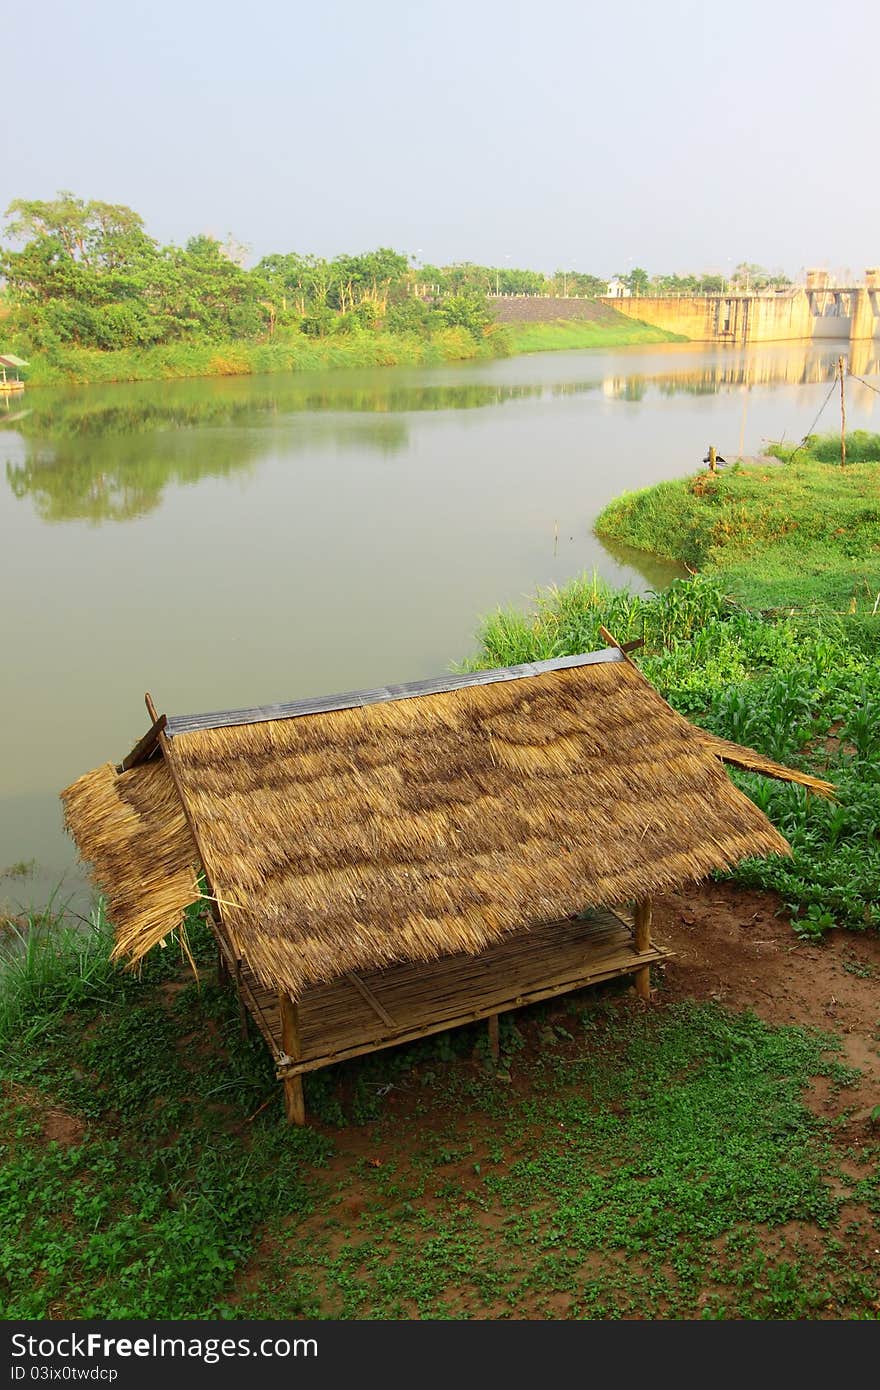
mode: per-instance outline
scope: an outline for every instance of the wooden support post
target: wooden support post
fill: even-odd
[[[217,947],[217,976],[219,985],[224,986],[228,984],[230,977],[229,970],[224,952],[218,940]]]
[[[242,987],[241,970],[241,962],[236,959],[235,968],[235,978],[239,1009],[240,1029],[242,1038],[246,1043],[249,1038],[248,1013],[244,998]]]
[[[499,1019],[499,1015],[496,1013],[488,1016],[487,1022],[488,1032],[489,1051],[492,1062],[497,1065],[500,1059]]]
[[[634,950],[639,954],[650,950],[651,942],[652,902],[649,898],[636,903],[634,918]],[[635,973],[635,987],[638,994],[645,1001],[650,1001],[650,968],[647,964]]]
[[[298,1059],[301,1055],[301,1048],[298,1013],[296,1005],[285,990],[278,994],[281,1023],[282,1047],[289,1058]],[[306,1119],[302,1075],[297,1075],[283,1078],[285,1107],[288,1122],[301,1126],[305,1124]]]
[[[709,468],[712,473],[716,473],[717,469],[716,461],[717,457],[716,449],[714,445],[710,445],[708,449]]]
[[[841,410],[841,465],[846,466],[847,457],[846,452],[846,416],[845,393],[845,358],[841,355],[838,360],[838,370],[840,390]]]

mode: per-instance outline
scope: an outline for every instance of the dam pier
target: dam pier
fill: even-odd
[[[724,293],[701,296],[649,297],[645,296],[605,297],[601,301],[623,315],[684,336],[694,342],[743,344],[763,342],[820,339],[880,340],[880,267],[866,270],[864,284],[845,286],[832,285],[828,271],[808,270],[805,285],[756,293]]]

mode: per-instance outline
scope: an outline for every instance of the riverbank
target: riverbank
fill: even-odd
[[[413,366],[490,358],[498,354],[491,333],[480,340],[463,328],[447,328],[426,337],[416,335],[368,332],[312,337],[299,333],[275,342],[178,343],[148,348],[104,352],[90,349],[58,348],[50,354],[32,354],[27,376],[27,387],[253,375],[321,370],[334,367]]]
[[[770,457],[753,465],[725,467],[715,474],[705,471],[688,478],[669,481],[616,498],[600,513],[595,528],[598,536],[674,560],[719,578],[729,593],[753,609],[818,607],[835,612],[860,613],[876,611],[880,580],[880,435],[859,434],[850,437],[850,460],[846,467],[839,466],[840,438],[816,439],[796,453],[771,445],[788,463]]]
[[[178,343],[149,348],[114,351],[59,347],[48,353],[30,352],[26,387],[112,383],[317,371],[322,369],[386,366],[431,366],[446,363],[483,360],[530,352],[600,348],[682,341],[674,335],[617,315],[606,315],[599,321],[493,324],[480,337],[461,327],[446,328],[426,335],[366,331],[315,337],[296,332],[274,342]]]
[[[514,354],[599,348],[609,349],[618,347],[669,342],[687,342],[685,337],[615,314],[612,320],[588,321],[565,319],[537,322],[510,322],[504,325],[504,332],[510,344],[510,352]]]
[[[305,1078],[311,1126],[293,1130],[284,1123],[271,1059],[260,1037],[243,1040],[233,992],[215,981],[213,940],[194,910],[187,928],[202,978],[195,985],[177,948],[153,952],[136,977],[110,964],[111,930],[100,908],[72,930],[48,917],[0,953],[0,1163],[0,1303],[7,1318],[270,1318],[859,1319],[877,1317],[874,1247],[880,1151],[872,1114],[877,1098],[876,985],[880,972],[876,883],[880,882],[880,678],[875,619],[816,606],[807,615],[750,612],[718,573],[675,582],[660,596],[635,596],[586,577],[538,595],[531,610],[501,610],[482,624],[474,668],[598,648],[600,624],[646,643],[635,659],[674,707],[714,731],[834,780],[836,803],[738,771],[732,775],[791,841],[794,859],[746,862],[732,878],[657,899],[656,934],[674,950],[648,1009],[618,985],[569,996],[501,1018],[499,1067],[491,1066],[480,1024],[343,1064]],[[696,492],[698,505],[719,509],[719,496]],[[873,535],[867,518],[855,538]]]

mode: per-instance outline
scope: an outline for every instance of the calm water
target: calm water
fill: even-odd
[[[620,491],[693,471],[712,442],[727,456],[757,453],[766,438],[799,439],[812,424],[845,345],[780,345],[747,350],[670,347],[539,355],[480,365],[34,391],[0,409],[1,650],[0,868],[36,859],[35,874],[0,879],[0,903],[37,902],[62,878],[76,890],[72,847],[61,832],[57,792],[100,761],[120,759],[145,730],[144,690],[169,714],[260,703],[432,675],[472,650],[479,617],[500,604],[522,604],[538,585],[564,581],[585,568],[640,589],[666,583],[673,571],[632,554],[610,553],[590,532],[599,509]],[[880,396],[850,381],[847,424],[880,428]],[[878,385],[876,344],[851,363]],[[834,401],[822,424],[836,425]]]

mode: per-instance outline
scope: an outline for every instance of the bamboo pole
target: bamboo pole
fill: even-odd
[[[840,388],[841,412],[841,465],[846,466],[846,416],[845,393],[845,368],[844,357],[840,356],[838,360],[838,368]]]
[[[235,959],[235,983],[238,1002],[240,1029],[241,1038],[246,1043],[249,1039],[249,1033],[248,1012],[244,998],[242,984],[242,972],[240,959]]]
[[[298,1013],[296,1005],[286,991],[279,991],[278,999],[281,1021],[282,1046],[289,1059],[298,1059],[301,1055],[301,1046]],[[305,1124],[306,1119],[302,1075],[285,1076],[283,1083],[286,1115],[289,1123],[301,1126]]]
[[[651,950],[652,899],[643,899],[636,904],[634,919],[634,943],[636,954],[642,954]],[[650,984],[650,966],[646,965],[635,973],[635,987],[638,994],[646,1002],[650,1000],[651,991]]]

